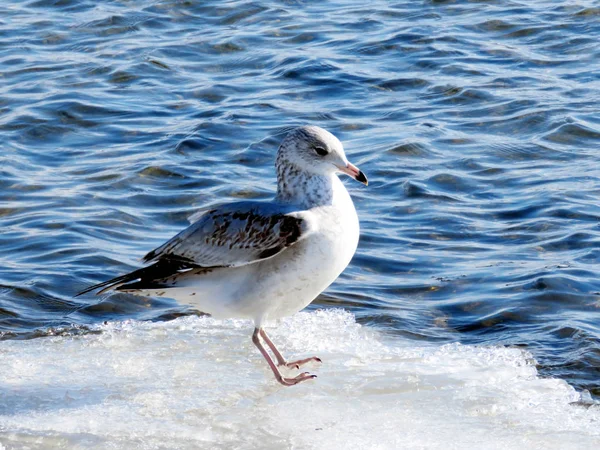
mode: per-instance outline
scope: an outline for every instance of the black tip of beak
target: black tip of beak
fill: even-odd
[[[367,186],[368,185],[368,181],[367,178],[362,171],[359,171],[359,174],[357,175],[355,179],[360,182]]]

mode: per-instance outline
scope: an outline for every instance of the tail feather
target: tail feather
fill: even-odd
[[[118,289],[122,286],[132,284],[126,287],[134,289],[157,287],[164,287],[165,285],[160,283],[175,274],[183,272],[190,269],[198,268],[198,266],[177,260],[166,259],[162,259],[151,265],[97,284],[88,287],[75,295],[77,297],[99,289],[96,295],[100,295],[112,289]]]

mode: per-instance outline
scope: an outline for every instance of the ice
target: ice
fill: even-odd
[[[244,321],[219,321],[206,317],[186,317],[164,323],[134,322],[111,323],[98,327],[96,334],[0,342],[0,449],[87,449],[250,448],[281,449],[570,449],[600,449],[600,408],[576,403],[582,396],[562,380],[539,377],[530,353],[514,348],[423,344],[382,334],[357,324],[351,314],[341,309],[300,313],[269,329],[270,335],[288,357],[319,355],[324,363],[309,368],[319,378],[291,388],[279,386],[250,339],[252,324]]]

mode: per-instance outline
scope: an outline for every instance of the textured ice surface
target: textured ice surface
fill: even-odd
[[[340,309],[297,314],[268,331],[287,356],[321,356],[324,364],[309,368],[320,378],[288,389],[277,384],[250,339],[252,324],[242,321],[219,321],[209,318],[186,317],[165,323],[124,322],[101,326],[98,334],[0,342],[0,444],[7,449],[167,448],[380,449],[466,449],[600,448],[600,409],[575,404],[581,396],[562,380],[539,378],[529,353],[516,349],[475,347],[458,345],[433,346],[382,335],[356,324],[352,315]]]

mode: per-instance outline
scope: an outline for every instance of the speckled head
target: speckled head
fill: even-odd
[[[342,172],[367,185],[367,177],[355,166],[348,162],[341,142],[331,133],[317,126],[304,126],[295,129],[286,136],[278,151],[276,163],[278,174],[282,173],[284,169],[295,170],[316,175],[330,175],[337,172]]]

